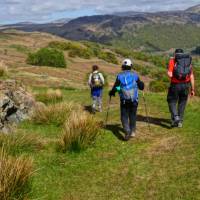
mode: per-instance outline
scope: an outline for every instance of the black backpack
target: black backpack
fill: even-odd
[[[176,79],[181,80],[185,80],[191,73],[191,69],[192,57],[188,54],[179,53],[175,55],[175,65],[173,73],[173,75]]]

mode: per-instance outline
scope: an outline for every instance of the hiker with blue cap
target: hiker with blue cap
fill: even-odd
[[[120,101],[121,119],[122,125],[124,129],[125,133],[125,140],[129,140],[131,138],[135,137],[136,127],[136,118],[138,103],[139,96],[138,93],[138,89],[143,90],[144,90],[144,84],[140,79],[137,73],[133,71],[132,72],[133,65],[131,60],[129,59],[125,59],[122,64],[122,72],[118,74],[114,85],[111,91],[109,92],[109,96],[115,96],[115,93],[118,92],[120,97]]]

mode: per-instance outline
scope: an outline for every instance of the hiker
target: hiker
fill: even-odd
[[[138,89],[143,90],[144,88],[144,84],[139,78],[139,77],[136,72],[132,71],[133,65],[131,60],[129,59],[125,59],[122,64],[122,72],[118,74],[114,85],[112,89],[109,93],[109,97],[115,96],[115,92],[119,92],[120,100],[121,120],[123,128],[125,132],[125,140],[129,140],[131,138],[135,137],[136,125],[136,118],[138,103]]]
[[[192,59],[190,55],[184,53],[183,49],[176,49],[173,57],[170,59],[168,69],[168,75],[171,80],[171,83],[168,92],[167,98],[170,114],[171,112],[171,127],[177,127],[182,128],[183,124],[183,121],[184,113],[188,98],[190,89],[191,86],[191,90],[190,95],[193,96],[195,95],[194,84],[194,77],[191,62],[192,64]]]
[[[88,83],[91,89],[91,94],[93,102],[92,107],[92,112],[95,113],[97,111],[102,112],[102,95],[104,83],[105,82],[102,73],[98,72],[99,68],[97,65],[93,65],[92,68],[92,72],[89,76],[89,78]],[[98,106],[98,110],[97,108]]]

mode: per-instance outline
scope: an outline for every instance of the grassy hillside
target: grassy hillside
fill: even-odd
[[[68,41],[48,34],[15,32],[7,32],[4,37],[0,38],[0,58],[6,66],[3,70],[6,74],[2,73],[1,79],[16,79],[24,85],[35,95],[36,100],[43,102],[45,105],[38,107],[31,119],[20,124],[12,135],[0,135],[0,149],[4,148],[6,156],[0,152],[0,158],[6,160],[8,168],[0,167],[1,172],[7,168],[6,175],[12,168],[10,163],[20,163],[25,160],[25,164],[18,171],[24,172],[28,181],[11,199],[20,200],[24,199],[65,200],[98,200],[161,199],[180,200],[200,199],[200,189],[199,184],[200,174],[199,170],[200,160],[199,148],[200,144],[199,129],[200,101],[198,97],[190,99],[187,107],[183,129],[170,129],[170,117],[166,100],[168,81],[165,74],[166,57],[162,55],[157,55],[111,48],[93,43]],[[134,66],[147,86],[152,81],[166,84],[161,93],[155,93],[145,90],[145,94],[150,125],[150,131],[148,127],[144,101],[141,93],[138,111],[137,126],[137,134],[136,138],[128,142],[123,141],[124,134],[121,126],[119,114],[119,97],[112,98],[107,127],[104,125],[108,103],[108,91],[113,83],[116,75],[120,70],[120,65],[113,64],[98,55],[106,52],[112,53],[119,62],[126,57],[134,58]],[[103,72],[108,76],[108,88],[104,88],[103,101],[103,112],[92,116],[88,112],[91,104],[90,91],[86,83],[86,75],[90,72],[92,64],[98,64]],[[28,54],[50,46],[63,52],[67,64],[67,68],[56,68],[44,66],[32,66],[26,62]],[[91,58],[83,58],[81,53],[72,58],[69,53],[73,49],[89,50]],[[194,64],[196,78],[200,81],[199,64],[199,58],[195,57]]]
[[[49,87],[49,86],[56,87],[78,87],[82,88],[87,87],[86,82],[86,76],[91,70],[92,65],[96,64],[100,66],[101,70],[109,74],[109,78],[113,79],[112,78],[113,74],[117,72],[116,64],[112,63],[118,63],[121,59],[117,57],[115,53],[105,47],[100,45],[87,42],[87,43],[82,42],[82,43],[66,40],[49,34],[41,33],[27,33],[16,31],[7,31],[9,32],[2,33],[2,37],[0,39],[0,60],[2,60],[8,68],[9,77],[23,82],[26,86],[35,86],[39,85]],[[61,69],[53,68],[46,66],[39,66],[45,64],[40,63],[41,59],[38,55],[36,61],[34,56],[31,56],[33,62],[37,61],[38,66],[32,65],[27,63],[27,58],[30,53],[35,55],[35,53],[46,47],[49,47],[53,49],[61,50],[63,53],[67,64],[67,68]],[[64,49],[54,44],[71,44],[70,49]],[[45,56],[49,56],[45,54]]]
[[[63,39],[49,34],[39,33],[27,33],[16,31],[9,31],[4,33],[4,37],[1,39],[0,48],[1,56],[0,54],[0,59],[4,61],[5,65],[8,66],[8,73],[11,78],[21,81],[28,86],[35,86],[40,85],[46,87],[62,87],[83,88],[87,87],[86,81],[86,77],[91,70],[92,65],[97,64],[104,73],[108,75],[108,82],[112,83],[114,80],[114,76],[120,69],[120,64],[123,59],[127,57],[130,57],[134,59],[135,67],[142,75],[144,75],[147,82],[154,77],[158,68],[165,69],[165,62],[162,56],[156,56],[138,52],[134,52],[121,49],[119,50],[100,44],[88,42],[76,42]],[[35,57],[38,53],[46,47],[58,50],[63,52],[67,64],[67,68],[62,69],[39,65],[42,65],[40,56]],[[29,64],[28,65],[30,57],[37,66]],[[157,65],[157,69],[153,68]],[[45,54],[49,58],[49,56]]]
[[[128,47],[132,49],[133,48],[139,48],[144,49],[148,51],[165,51],[170,49],[180,47],[178,48],[190,49],[196,47],[196,45],[200,43],[200,39],[199,35],[200,31],[200,28],[196,26],[191,24],[183,25],[172,24],[172,25],[163,24],[159,24],[155,25],[147,25],[135,31],[136,30],[130,31],[132,30],[125,31],[120,39],[118,37],[117,39],[113,41],[113,45],[117,46],[118,47],[120,46],[126,48]]]

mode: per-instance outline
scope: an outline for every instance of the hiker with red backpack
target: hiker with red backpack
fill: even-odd
[[[168,92],[167,99],[169,107],[169,110],[171,114],[171,127],[177,127],[182,128],[183,124],[184,113],[188,98],[189,94],[189,91],[191,96],[195,96],[194,83],[194,77],[192,67],[192,58],[189,54],[185,54],[183,50],[181,49],[176,49],[175,52],[174,57],[171,58],[169,62],[168,71],[168,75],[171,80],[171,83]],[[190,88],[191,88],[191,92],[190,92]]]
[[[103,76],[102,73],[98,72],[99,68],[97,65],[93,65],[92,68],[92,72],[89,76],[88,85],[90,86],[91,90],[91,94],[93,102],[92,105],[92,112],[95,113],[97,111],[102,112],[102,96],[103,88],[105,81]]]
[[[138,74],[130,69],[134,68],[133,67],[132,61],[129,59],[125,59],[122,64],[122,72],[118,74],[114,85],[112,89],[109,93],[109,97],[115,96],[115,93],[118,92],[120,97],[120,101],[121,119],[122,125],[124,129],[125,133],[125,140],[129,140],[131,138],[135,137],[136,125],[136,118],[138,103],[139,96],[138,93],[138,89],[143,90],[144,88],[144,84],[139,78]]]

